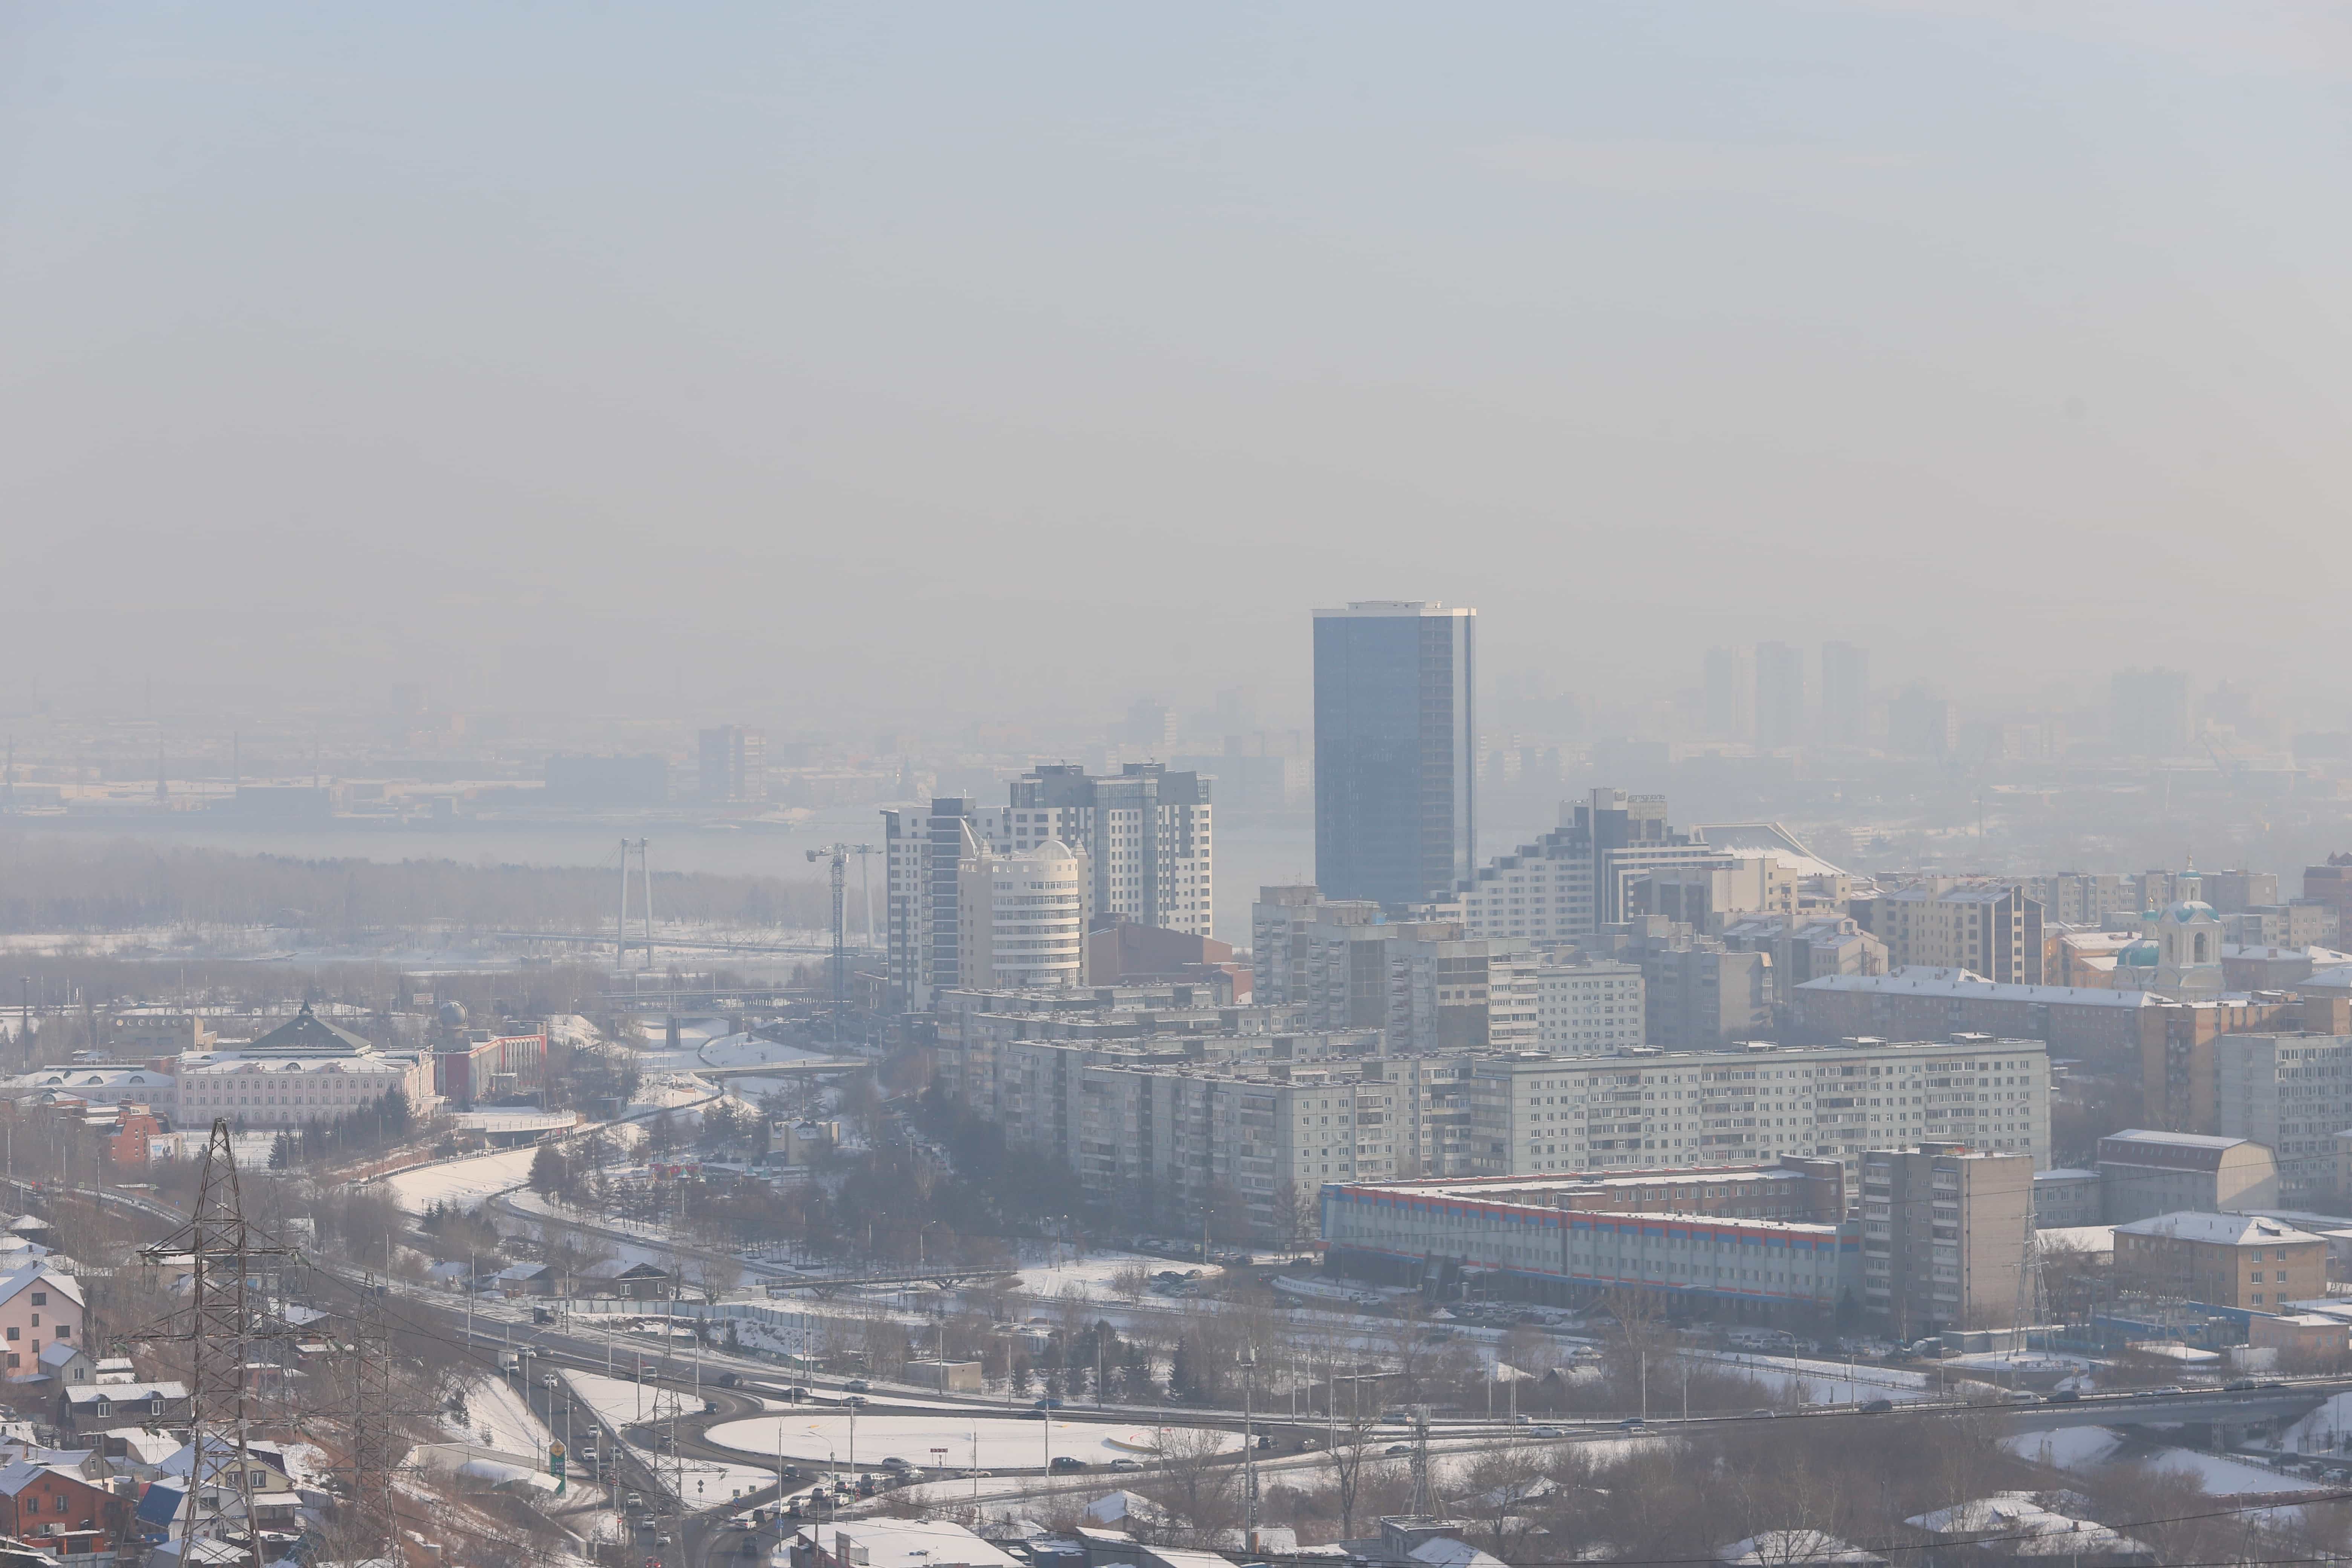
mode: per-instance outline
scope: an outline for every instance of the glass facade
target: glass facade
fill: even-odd
[[[1317,611],[1314,624],[1317,880],[1326,898],[1404,904],[1444,897],[1473,870],[1475,729],[1472,698],[1474,611],[1412,603],[1350,605],[1347,609]]]

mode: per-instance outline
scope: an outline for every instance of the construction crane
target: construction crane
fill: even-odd
[[[846,1004],[845,880],[847,858],[856,850],[845,843],[837,842],[805,852],[811,862],[828,861],[831,899],[832,1037],[836,1042],[841,1038],[842,1024]]]

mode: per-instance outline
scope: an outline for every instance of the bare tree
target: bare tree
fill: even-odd
[[[1377,1436],[1378,1398],[1367,1410],[1363,1397],[1363,1380],[1358,1376],[1347,1379],[1349,1394],[1336,1401],[1343,1409],[1334,1409],[1326,1459],[1333,1473],[1343,1541],[1354,1539],[1354,1519],[1368,1459],[1371,1457]]]
[[[1236,1470],[1227,1453],[1231,1434],[1211,1426],[1163,1427],[1159,1434],[1159,1467],[1137,1489],[1172,1516],[1171,1521],[1194,1541],[1204,1543],[1236,1520]]]

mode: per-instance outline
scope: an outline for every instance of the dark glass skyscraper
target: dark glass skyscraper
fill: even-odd
[[[1473,636],[1475,610],[1424,603],[1373,601],[1314,611],[1317,879],[1326,898],[1403,904],[1446,897],[1475,868],[1475,728],[1473,701]]]

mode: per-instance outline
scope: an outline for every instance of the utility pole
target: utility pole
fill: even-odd
[[[1258,1512],[1259,1492],[1254,1426],[1255,1377],[1258,1359],[1254,1346],[1244,1352],[1240,1359],[1244,1368],[1244,1550],[1254,1556],[1258,1551]]]
[[[620,840],[620,879],[616,921],[616,967],[625,967],[626,937],[625,929],[627,915],[629,882],[629,841],[625,837]]]

